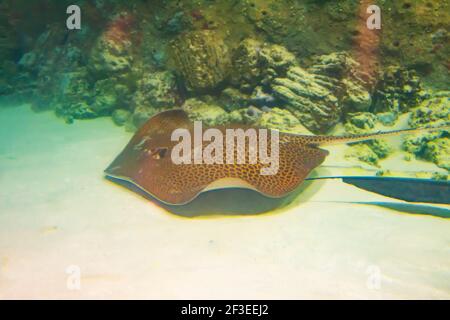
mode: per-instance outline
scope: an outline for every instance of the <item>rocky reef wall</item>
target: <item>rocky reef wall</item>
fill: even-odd
[[[436,92],[441,91],[439,105],[448,110],[448,87],[450,61],[449,56],[450,6],[447,1],[378,0],[370,3],[380,5],[382,16],[381,30],[369,30],[366,26],[368,1],[288,0],[251,0],[231,1],[209,0],[185,1],[94,1],[4,0],[0,6],[0,101],[18,100],[32,103],[34,110],[53,110],[68,123],[81,119],[109,116],[118,124],[132,131],[158,111],[178,107],[184,108],[194,117],[213,123],[246,122],[293,132],[327,133],[341,122],[349,132],[370,131],[378,123],[391,127],[403,113],[415,114],[424,108],[424,103],[436,104]],[[65,25],[67,16],[66,9],[69,4],[77,4],[82,10],[82,30],[68,30]],[[415,155],[446,165],[426,146],[417,151],[411,141],[405,148]],[[374,162],[386,152],[380,145],[366,144],[363,148],[372,148],[366,162]],[[423,140],[427,145],[436,140],[437,149],[446,147],[448,136]],[[443,113],[432,107],[426,107],[433,114]]]

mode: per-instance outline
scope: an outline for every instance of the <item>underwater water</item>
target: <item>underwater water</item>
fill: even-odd
[[[0,4],[0,299],[29,298],[275,299],[317,298],[322,299],[450,299],[450,182],[450,136],[449,45],[450,11],[448,2],[412,1],[293,1],[283,0],[225,1],[109,1],[6,1]],[[206,128],[272,129],[281,132],[280,167],[274,175],[260,176],[252,164],[173,164],[170,136],[174,129],[192,127],[197,120]],[[419,128],[423,131],[391,134],[368,140],[364,135]],[[166,111],[181,108],[186,120]],[[358,183],[348,178],[368,178]]]

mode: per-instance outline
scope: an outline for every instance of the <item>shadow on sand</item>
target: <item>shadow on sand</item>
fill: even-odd
[[[128,189],[157,204],[161,207],[170,212],[177,215],[188,218],[221,215],[235,216],[242,215],[257,215],[284,209],[295,200],[296,203],[306,201],[317,191],[323,183],[319,182],[306,181],[294,191],[285,197],[281,198],[273,198],[267,197],[253,190],[235,188],[215,190],[204,192],[191,202],[183,205],[169,205],[160,201],[130,182],[124,180],[106,176],[107,179]]]
[[[276,212],[280,213],[290,205],[297,204],[308,201],[321,187],[324,182],[319,180],[311,181],[306,181],[298,188],[293,192],[287,196],[282,198],[269,198],[253,190],[233,188],[209,191],[202,193],[190,203],[183,205],[169,205],[160,201],[133,184],[127,181],[106,176],[106,179],[122,186],[157,204],[166,210],[176,215],[188,218],[224,215],[232,216],[247,215],[257,215]],[[324,203],[333,202],[377,206],[397,211],[403,213],[419,215],[425,215],[448,219],[450,216],[450,209],[424,204],[417,204],[404,202],[360,201],[356,202],[336,201],[324,201]]]
[[[353,202],[353,203],[370,205],[377,206],[390,209],[404,213],[410,214],[423,215],[427,215],[446,219],[450,218],[450,209],[446,208],[432,206],[424,204],[403,203],[377,202]]]

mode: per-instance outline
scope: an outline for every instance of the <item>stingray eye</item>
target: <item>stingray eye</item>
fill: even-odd
[[[164,158],[166,156],[168,149],[169,148],[156,148],[151,150],[152,157],[157,160]]]

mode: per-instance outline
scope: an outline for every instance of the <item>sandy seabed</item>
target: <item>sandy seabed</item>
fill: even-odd
[[[105,179],[102,172],[132,136],[106,118],[66,125],[50,112],[35,114],[26,106],[0,109],[0,299],[23,298],[56,298],[73,299],[88,298],[216,299],[389,298],[450,299],[450,221],[431,213],[449,211],[446,206],[411,205],[366,192],[334,180],[313,182],[290,205],[267,214],[240,216],[223,215],[189,218],[171,213],[157,204]],[[250,206],[249,199],[237,193],[228,200],[236,205]],[[362,200],[368,204],[352,203]]]

